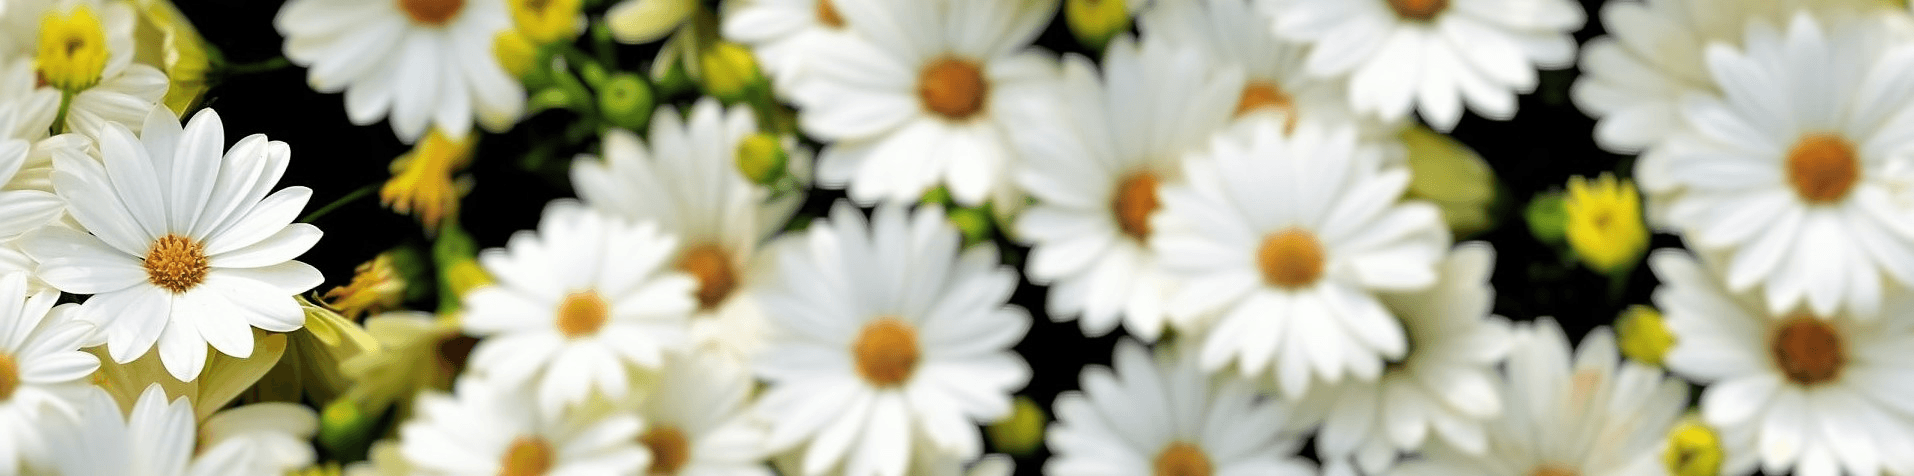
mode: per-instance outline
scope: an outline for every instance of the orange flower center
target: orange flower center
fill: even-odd
[[[1160,207],[1157,195],[1158,180],[1155,174],[1145,171],[1131,174],[1119,184],[1111,205],[1119,230],[1141,242],[1147,240],[1151,232],[1149,220],[1151,213]]]
[[[1860,164],[1852,144],[1840,136],[1829,134],[1811,134],[1801,138],[1790,151],[1787,158],[1788,181],[1802,199],[1811,203],[1826,203],[1838,201],[1845,197],[1859,178]]]
[[[1154,462],[1154,476],[1211,476],[1214,472],[1211,462],[1201,449],[1188,443],[1180,442],[1174,442],[1169,445],[1159,454]]]
[[[1387,0],[1390,7],[1402,18],[1417,21],[1428,21],[1448,8],[1448,0]]]
[[[1294,107],[1293,98],[1274,83],[1266,81],[1253,81],[1246,84],[1241,94],[1234,114],[1240,116],[1254,111],[1270,108],[1292,113]]]
[[[932,62],[922,70],[917,90],[924,108],[948,119],[961,120],[971,117],[983,109],[988,92],[988,86],[978,65],[969,60],[952,57],[946,57]]]
[[[713,244],[703,244],[688,249],[679,260],[678,268],[696,278],[699,284],[696,294],[701,309],[715,309],[738,286],[738,280],[728,256],[720,246]]]
[[[556,324],[561,334],[569,338],[575,338],[595,334],[609,318],[609,305],[597,292],[588,290],[569,294],[560,304],[556,318]]]
[[[461,11],[464,5],[465,0],[398,0],[399,7],[404,12],[416,23],[431,26],[440,26],[446,24]]]
[[[1325,252],[1320,243],[1310,232],[1296,227],[1291,227],[1266,237],[1257,253],[1258,263],[1267,284],[1281,288],[1290,289],[1303,287],[1314,283],[1319,279],[1325,267]]]
[[[1771,349],[1775,363],[1790,380],[1804,386],[1826,382],[1838,377],[1845,361],[1841,339],[1834,329],[1822,319],[1809,316],[1794,316],[1789,318],[1774,332],[1771,343]]]
[[[1558,466],[1550,465],[1545,465],[1535,469],[1530,476],[1578,476],[1578,472]]]
[[[156,240],[151,246],[143,264],[151,284],[176,294],[187,292],[203,282],[209,270],[208,258],[205,254],[203,245],[191,239],[175,234],[168,234]]]
[[[819,23],[831,28],[838,29],[843,28],[845,24],[839,13],[835,8],[831,0],[817,0],[816,5],[816,13]]]
[[[0,402],[7,401],[18,388],[21,382],[19,365],[14,357],[5,353],[0,353]]]
[[[555,457],[553,450],[548,443],[538,437],[524,436],[514,441],[503,458],[498,476],[542,476],[552,468]]]
[[[874,386],[882,388],[899,386],[910,377],[920,357],[920,352],[914,328],[909,324],[892,317],[884,317],[875,320],[865,326],[853,344],[852,350],[857,372],[868,382]]]
[[[690,444],[683,432],[676,428],[667,426],[658,426],[650,429],[640,436],[639,441],[652,453],[652,461],[647,473],[654,475],[676,475],[690,459]]]

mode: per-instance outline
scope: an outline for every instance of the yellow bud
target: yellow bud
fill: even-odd
[[[474,258],[456,262],[452,264],[446,274],[448,285],[453,292],[461,296],[473,289],[493,283],[493,279]]]
[[[1661,365],[1665,354],[1674,345],[1676,338],[1666,327],[1661,314],[1654,308],[1643,305],[1629,306],[1618,318],[1615,325],[1621,353],[1628,358],[1647,364]]]
[[[210,68],[207,42],[170,0],[135,0],[139,13],[139,20],[135,26],[135,61],[159,67],[169,79],[169,85],[162,102],[181,117],[197,103],[208,88],[206,75]]]
[[[1014,456],[1025,456],[1033,454],[1042,445],[1044,426],[1048,419],[1044,410],[1028,397],[1018,396],[1014,401],[1012,414],[1006,419],[986,427],[988,435],[993,446],[1002,452]]]
[[[750,88],[764,80],[749,49],[736,43],[728,42],[717,42],[700,52],[698,59],[701,70],[700,83],[707,93],[726,102],[734,102],[744,99]]]
[[[395,266],[391,252],[378,254],[373,260],[358,265],[351,281],[346,285],[333,288],[324,295],[328,305],[349,319],[356,319],[367,313],[378,313],[398,308],[408,286],[401,273]]]
[[[82,2],[64,14],[56,9],[42,15],[38,51],[35,60],[36,69],[47,84],[69,93],[75,93],[91,87],[100,81],[108,58],[108,52],[103,25],[88,5]]]
[[[1117,34],[1128,30],[1132,22],[1126,0],[1065,0],[1065,20],[1069,29],[1079,42],[1092,50],[1101,51],[1111,38]]]
[[[1567,217],[1565,230],[1567,241],[1580,259],[1592,270],[1606,274],[1625,273],[1632,269],[1647,249],[1649,234],[1642,216],[1639,195],[1632,181],[1616,179],[1613,175],[1605,173],[1592,182],[1580,176],[1572,177],[1569,182],[1564,205]]]
[[[1714,476],[1719,474],[1724,458],[1724,453],[1717,434],[1692,414],[1680,421],[1670,432],[1667,445],[1662,456],[1669,475],[1674,476]]]
[[[583,24],[579,17],[582,10],[581,0],[510,0],[507,2],[516,29],[533,44],[544,44],[575,39],[582,30]]]
[[[1399,135],[1407,149],[1407,157],[1412,176],[1407,195],[1411,198],[1428,200],[1440,208],[1446,222],[1459,238],[1486,230],[1494,225],[1494,215],[1489,211],[1494,202],[1496,182],[1493,172],[1478,154],[1461,142],[1422,126],[1411,126],[1403,129]]]
[[[518,30],[507,29],[501,31],[495,36],[493,44],[493,53],[505,70],[515,77],[523,80],[531,74],[537,66],[537,47]]]
[[[777,137],[768,133],[761,132],[750,135],[739,142],[736,159],[738,167],[743,176],[754,183],[770,185],[783,175],[788,161],[788,156]]]

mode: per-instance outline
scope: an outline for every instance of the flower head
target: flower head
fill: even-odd
[[[1618,180],[1610,174],[1605,173],[1592,182],[1579,176],[1570,178],[1565,203],[1567,218],[1565,230],[1567,241],[1580,259],[1592,269],[1604,273],[1625,272],[1633,267],[1647,248],[1649,234],[1642,216],[1639,196],[1633,183],[1627,179]]]

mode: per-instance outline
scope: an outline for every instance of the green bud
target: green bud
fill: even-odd
[[[760,132],[750,135],[739,142],[737,153],[737,165],[740,171],[748,180],[761,185],[771,185],[784,175],[788,160],[788,156],[777,137],[768,133]]]
[[[374,437],[373,431],[379,420],[378,415],[365,413],[350,398],[340,398],[334,400],[320,412],[320,426],[317,438],[319,444],[329,452],[336,455],[363,455]]]
[[[991,442],[997,451],[1016,457],[1023,457],[1031,455],[1042,446],[1044,427],[1048,419],[1043,409],[1037,405],[1029,397],[1017,396],[1013,404],[1013,411],[1010,417],[987,427],[987,432]]]
[[[963,236],[965,245],[973,244],[990,240],[994,227],[994,218],[986,207],[971,207],[967,208],[951,208],[948,213],[948,218],[959,230]]]
[[[927,191],[921,201],[921,203],[930,204],[935,204],[950,205],[952,200],[946,188],[940,185]]]
[[[1558,191],[1539,194],[1528,203],[1524,213],[1530,232],[1538,241],[1552,245],[1562,244],[1566,236],[1567,215],[1564,197]]]
[[[743,46],[732,42],[717,42],[699,53],[698,59],[701,75],[700,82],[706,93],[728,103],[744,100],[752,87],[756,86],[764,81],[750,50]]]
[[[618,127],[634,131],[642,131],[648,122],[655,105],[650,86],[639,76],[627,73],[617,73],[608,77],[599,92],[598,103],[601,113],[608,122]]]
[[[1131,25],[1131,18],[1125,0],[1065,0],[1065,19],[1070,31],[1080,43],[1092,50],[1101,51],[1115,35],[1128,30]]]

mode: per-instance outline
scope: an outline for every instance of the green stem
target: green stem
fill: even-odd
[[[63,90],[61,94],[61,101],[55,118],[49,129],[50,135],[58,135],[66,132],[65,124],[69,113],[71,104],[75,94],[72,92]]]
[[[222,69],[225,76],[236,76],[272,72],[292,67],[290,60],[284,57],[276,57],[271,59],[254,63],[228,64]]]
[[[370,195],[378,189],[379,184],[369,184],[353,191],[302,217],[299,222],[306,223],[310,223],[347,204]]]

